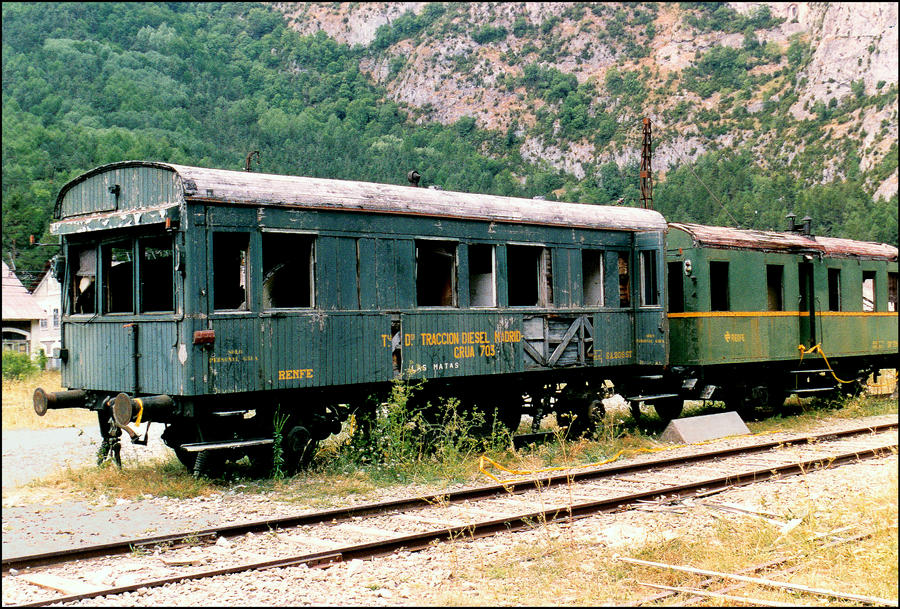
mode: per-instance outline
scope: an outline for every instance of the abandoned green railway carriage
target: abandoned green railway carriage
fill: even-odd
[[[894,246],[811,235],[809,225],[786,232],[759,231],[689,224],[670,223],[666,247],[671,377],[684,388],[683,397],[725,400],[732,407],[766,404],[777,407],[790,393],[803,396],[838,389],[858,391],[871,372],[896,366],[898,326],[897,317],[898,250]]]
[[[555,203],[409,187],[231,171],[138,161],[101,166],[66,184],[58,195],[53,233],[61,235],[66,263],[58,269],[63,288],[63,384],[73,389],[68,405],[83,405],[111,415],[121,428],[140,417],[169,423],[165,438],[187,465],[227,450],[263,455],[271,441],[271,414],[276,403],[291,414],[289,444],[297,452],[339,428],[341,413],[336,404],[359,403],[373,388],[399,377],[440,379],[433,384],[465,401],[499,409],[502,420],[518,421],[523,393],[531,393],[533,402],[565,408],[566,400],[550,400],[541,394],[560,380],[585,387],[638,366],[665,366],[667,358],[663,256],[664,218],[650,210]],[[65,405],[44,396],[41,408]]]

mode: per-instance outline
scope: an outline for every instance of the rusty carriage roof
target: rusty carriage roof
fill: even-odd
[[[667,231],[667,223],[659,212],[647,209],[558,202],[357,181],[306,177],[195,167],[166,163],[139,161],[124,161],[98,167],[74,179],[62,188],[57,199],[57,213],[67,192],[78,183],[105,172],[130,168],[151,167],[170,170],[175,174],[176,190],[183,201],[282,207],[317,210],[334,210],[433,217],[580,228],[633,231]]]
[[[668,227],[682,230],[691,236],[695,244],[714,247],[736,249],[751,249],[763,251],[794,253],[807,252],[832,257],[850,257],[898,261],[898,248],[887,244],[820,236],[809,236],[794,232],[782,232],[742,229],[686,223],[670,223]]]

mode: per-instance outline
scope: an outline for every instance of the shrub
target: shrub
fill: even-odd
[[[22,380],[38,372],[38,367],[30,358],[27,354],[8,350],[3,350],[2,357],[2,378],[8,380]]]

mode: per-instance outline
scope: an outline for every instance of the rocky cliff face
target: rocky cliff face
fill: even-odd
[[[884,171],[885,157],[897,154],[898,124],[897,3],[784,3],[732,2],[727,5],[741,16],[757,15],[764,6],[772,18],[764,26],[728,32],[728,27],[711,28],[690,17],[692,10],[675,3],[661,3],[649,11],[611,4],[532,2],[526,3],[471,3],[453,6],[419,31],[398,37],[363,60],[360,67],[396,101],[407,105],[419,121],[454,122],[468,115],[483,129],[514,130],[524,139],[519,150],[525,160],[542,161],[580,177],[603,162],[631,163],[640,156],[640,129],[599,144],[587,136],[567,137],[558,124],[542,132],[534,128],[542,112],[559,111],[560,103],[534,96],[521,81],[525,64],[534,63],[576,76],[578,82],[596,84],[596,98],[590,112],[608,111],[624,126],[644,115],[654,119],[658,136],[653,165],[661,170],[694,158],[709,150],[743,144],[752,146],[763,165],[771,162],[789,165],[810,143],[801,136],[818,119],[815,143],[822,147],[823,165],[817,175],[802,176],[811,183],[841,178],[848,146],[856,152],[860,172],[871,174],[871,190],[877,198],[897,194],[897,170]],[[405,14],[422,15],[429,3],[282,3],[274,3],[296,30],[307,35],[320,31],[346,44],[371,46],[384,26],[392,27]],[[767,52],[748,71],[760,84],[744,94],[725,88],[704,96],[684,86],[690,73],[711,49],[745,49],[758,44]],[[637,102],[614,95],[604,86],[610,69],[640,72],[645,94]],[[839,113],[853,101],[890,93],[887,100],[869,104],[856,101],[856,109]],[[762,117],[779,112],[777,133]]]

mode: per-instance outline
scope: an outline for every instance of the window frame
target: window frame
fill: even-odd
[[[606,250],[597,248],[582,248],[581,253],[582,306],[587,307],[591,307],[602,308],[606,306],[606,288],[605,284],[606,278]],[[597,274],[599,274],[599,299],[595,302],[588,302],[589,285],[586,270],[586,257],[595,258],[598,263],[595,268],[599,271],[591,274],[591,285],[597,285]],[[596,289],[589,291],[596,294]]]
[[[207,282],[209,291],[208,302],[208,307],[212,314],[246,314],[253,310],[252,290],[253,286],[252,259],[252,247],[254,231],[229,227],[216,227],[208,231],[209,239],[209,248]],[[216,308],[216,285],[217,275],[215,271],[217,257],[216,248],[216,237],[220,235],[243,235],[247,237],[246,250],[246,256],[244,264],[244,293],[243,308]]]
[[[639,250],[640,282],[641,286],[640,295],[640,306],[647,308],[660,306],[661,294],[658,263],[658,250],[650,249]],[[648,264],[647,257],[651,258],[650,263],[651,268],[648,273],[647,269]],[[649,294],[653,296],[653,302],[647,302]]]
[[[136,282],[137,274],[136,239],[133,235],[106,240],[99,243],[99,252],[100,264],[98,282],[102,296],[100,304],[100,314],[117,316],[136,315]],[[120,249],[131,252],[130,295],[131,306],[129,311],[113,311],[109,309],[111,284],[110,279],[113,259],[109,258],[109,265],[107,265],[107,253],[119,244],[125,244],[126,242],[130,247]]]
[[[308,231],[301,231],[289,229],[266,228],[260,230],[260,239],[259,243],[260,251],[260,310],[266,312],[276,312],[307,311],[316,309],[318,300],[316,276],[317,266],[317,244],[320,233]],[[308,257],[309,267],[309,305],[294,307],[266,307],[265,300],[265,247],[264,241],[267,235],[291,235],[307,239],[309,243]]]
[[[437,237],[416,237],[413,239],[414,261],[415,308],[428,309],[454,309],[459,308],[459,254],[460,240]],[[450,304],[420,304],[420,285],[419,280],[420,258],[420,244],[439,244],[452,246],[452,263],[450,271]]]
[[[138,236],[134,238],[135,245],[137,268],[136,272],[137,290],[136,313],[140,315],[171,315],[175,313],[177,307],[176,296],[177,289],[176,282],[176,242],[175,235],[163,233]],[[160,240],[168,238],[171,254],[171,274],[170,278],[171,286],[171,309],[144,309],[144,286],[145,272],[144,257],[145,247],[148,241]]]
[[[506,270],[507,306],[511,308],[549,308],[553,306],[552,274],[552,248],[542,243],[507,242],[506,247]],[[510,248],[522,249],[527,248],[537,250],[537,255],[535,268],[536,294],[537,298],[535,304],[513,304],[510,297],[512,293],[511,289],[510,260],[511,262]]]
[[[489,309],[498,307],[497,254],[497,245],[493,243],[467,243],[467,262],[469,297],[469,307],[477,309]],[[474,304],[472,262],[473,258],[472,254],[473,250],[481,248],[488,248],[490,253],[490,300],[491,304]],[[485,273],[480,273],[479,276],[485,275]]]

